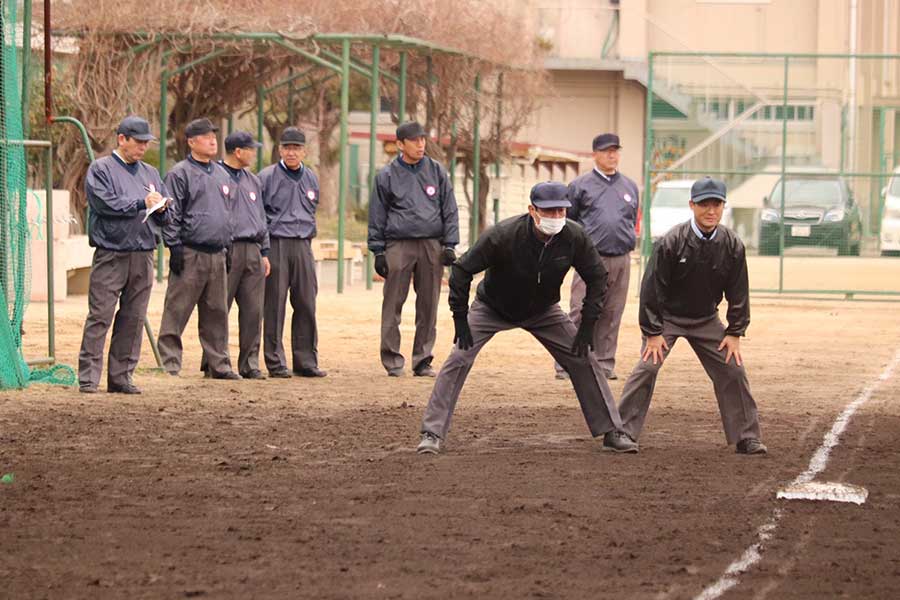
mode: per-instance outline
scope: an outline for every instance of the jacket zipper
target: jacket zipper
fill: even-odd
[[[540,285],[541,281],[541,275],[542,265],[544,253],[547,248],[553,240],[555,236],[551,236],[551,238],[547,242],[543,244],[540,254],[539,253],[538,265],[537,284]]]

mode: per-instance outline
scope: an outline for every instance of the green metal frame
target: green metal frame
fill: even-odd
[[[652,251],[652,243],[650,235],[650,214],[652,201],[651,180],[654,174],[675,173],[685,175],[756,175],[758,171],[736,170],[660,169],[654,169],[652,165],[652,155],[654,131],[653,124],[653,91],[655,62],[658,57],[739,58],[756,58],[779,59],[783,61],[783,90],[781,106],[785,117],[782,121],[780,177],[782,181],[788,176],[805,173],[788,169],[786,153],[787,141],[787,108],[789,104],[789,67],[791,59],[849,59],[900,60],[900,54],[837,54],[781,53],[695,52],[677,52],[662,51],[648,53],[648,77],[645,118],[644,175],[644,202],[641,237],[641,270]],[[780,242],[778,285],[777,289],[750,289],[753,293],[842,295],[846,299],[853,299],[857,296],[900,297],[900,291],[842,290],[806,290],[784,288],[784,194],[781,195],[779,244]],[[891,175],[884,170],[884,107],[873,107],[881,110],[879,143],[882,172],[844,172],[844,117],[842,112],[842,127],[840,168],[836,174],[851,177],[871,177],[880,179]]]
[[[344,226],[347,186],[347,113],[349,109],[349,79],[351,72],[370,78],[373,98],[378,98],[378,82],[382,77],[398,85],[398,118],[406,119],[407,75],[408,52],[436,53],[485,61],[478,57],[454,48],[403,35],[387,35],[332,33],[317,34],[302,38],[288,38],[276,32],[226,32],[201,35],[173,32],[163,34],[138,31],[131,34],[144,41],[130,50],[139,52],[163,43],[170,44],[170,50],[162,54],[163,70],[160,85],[160,174],[165,177],[168,113],[167,99],[169,78],[223,54],[227,51],[220,48],[173,70],[164,68],[173,52],[189,52],[193,43],[202,40],[209,42],[224,41],[248,41],[269,43],[292,52],[314,65],[328,69],[341,78],[341,148],[339,166],[340,175],[338,205],[338,293],[343,291]],[[476,93],[475,134],[473,157],[476,166],[474,180],[476,202],[472,224],[476,234],[471,241],[477,237],[479,215],[477,199],[480,180],[480,141],[477,132],[479,118]],[[399,52],[399,74],[394,75],[380,68],[380,52],[387,48]],[[373,59],[371,64],[352,58],[350,50],[357,44],[371,46]],[[370,151],[370,163],[374,164],[375,129],[378,113],[377,102],[373,100]],[[157,279],[161,281],[163,272],[163,249],[161,244],[157,256]],[[267,88],[260,86],[257,90],[257,108],[261,111]],[[372,257],[367,255],[367,288],[371,288],[371,267]],[[81,31],[61,30],[58,34],[76,36],[85,35]],[[276,83],[290,85],[300,74]],[[309,44],[315,47],[316,53],[306,49],[297,44]],[[327,46],[340,46],[340,56]],[[370,168],[370,190],[374,176],[374,168]],[[186,46],[180,47],[175,44],[181,41],[187,42]],[[480,77],[476,77],[476,89],[480,86]]]

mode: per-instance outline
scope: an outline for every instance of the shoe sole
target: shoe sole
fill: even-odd
[[[417,448],[417,454],[432,454],[436,455],[440,453],[439,449],[429,448]]]

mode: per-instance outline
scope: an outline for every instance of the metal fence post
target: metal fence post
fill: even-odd
[[[347,160],[348,128],[349,95],[350,59],[350,42],[347,38],[342,43],[341,82],[341,94],[340,137],[339,150],[340,154],[339,169],[338,225],[338,242],[337,292],[342,294],[344,285],[344,243],[345,221],[345,208],[348,184],[347,177]]]
[[[161,75],[160,94],[160,110],[159,169],[160,177],[164,179],[166,174],[167,150],[167,134],[168,116],[167,103],[169,71],[164,69]],[[163,278],[163,266],[164,244],[160,242],[157,249],[157,282],[162,282]]]
[[[52,168],[53,152],[52,146],[47,146],[45,150],[45,196],[47,225],[46,223],[47,237],[47,266],[48,281],[47,285],[48,319],[48,340],[49,358],[55,362],[55,285],[53,241],[54,230],[53,201],[53,172]]]
[[[399,65],[400,73],[398,96],[398,122],[403,123],[406,118],[406,95],[407,73],[407,53],[401,50],[399,59],[400,61]]]
[[[368,192],[370,201],[374,190],[376,172],[375,163],[375,156],[377,145],[377,123],[380,112],[379,76],[380,54],[380,46],[372,45],[372,61],[370,99],[370,129],[369,152]],[[373,254],[366,249],[366,289],[370,290],[373,286]]]
[[[655,53],[651,52],[648,58],[648,78],[646,104],[646,135],[644,153],[644,178],[643,201],[641,232],[641,259],[639,263],[639,279],[644,264],[651,252],[650,212],[652,207],[651,190],[652,160],[653,136],[653,100],[654,66]]]
[[[264,130],[264,108],[265,92],[262,86],[258,85],[256,90],[257,108],[257,141],[262,142]],[[256,157],[256,170],[258,174],[263,169],[263,152],[264,148],[260,148]]]
[[[475,96],[473,110],[474,117],[473,128],[473,155],[472,159],[473,177],[473,190],[472,207],[470,217],[470,232],[469,247],[471,248],[477,240],[479,228],[480,192],[480,101],[479,99],[481,84],[480,74],[476,74],[474,85]]]
[[[779,238],[779,283],[778,288],[779,294],[783,292],[785,238],[784,223],[784,215],[786,192],[786,171],[787,127],[788,85],[789,78],[788,74],[789,64],[789,56],[784,56],[782,120],[782,141],[780,203],[779,216],[780,224],[779,229],[780,233]]]

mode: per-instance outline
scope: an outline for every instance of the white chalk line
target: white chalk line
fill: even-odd
[[[825,435],[822,443],[810,460],[808,468],[797,477],[793,483],[806,483],[811,481],[825,469],[831,452],[838,444],[842,435],[855,412],[868,401],[881,384],[890,378],[900,362],[900,350],[898,350],[891,361],[878,378],[868,386],[849,404],[845,408],[835,421],[832,427]],[[747,571],[761,560],[761,552],[765,544],[772,536],[783,514],[781,508],[776,508],[770,518],[758,529],[756,542],[746,549],[740,558],[730,564],[720,578],[696,596],[694,600],[714,600],[739,583],[739,575]]]

